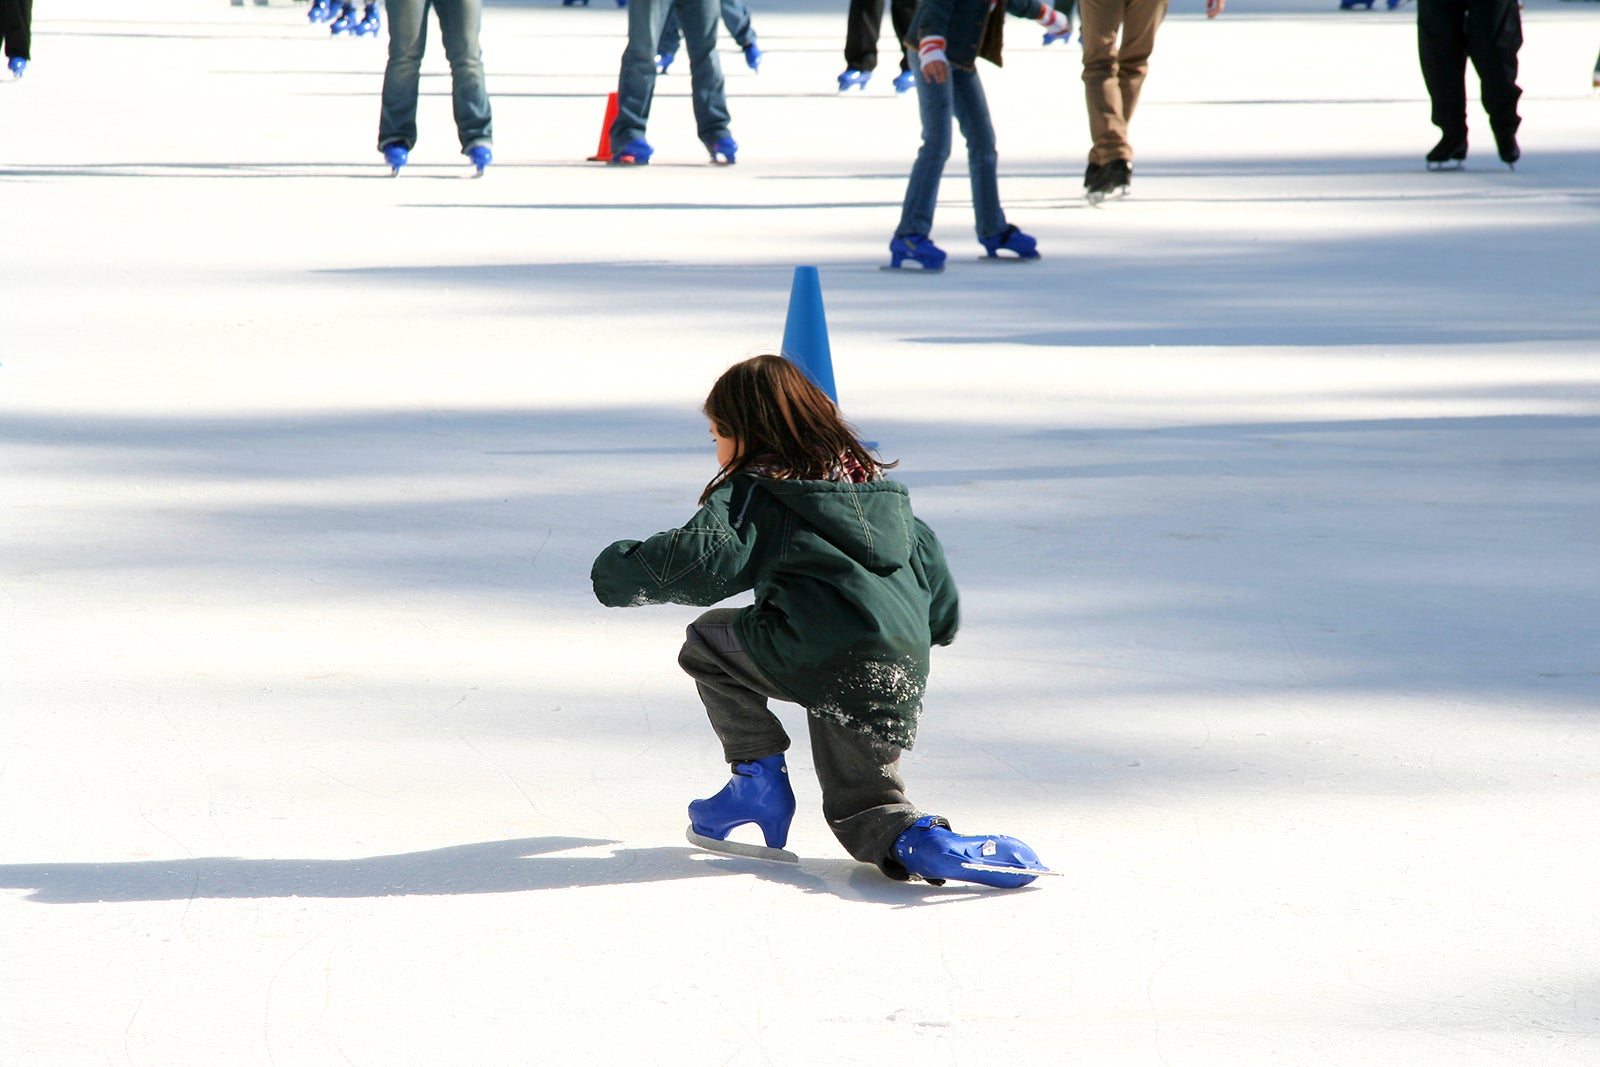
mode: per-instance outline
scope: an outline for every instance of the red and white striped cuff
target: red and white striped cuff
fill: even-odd
[[[1066,16],[1049,5],[1043,5],[1043,13],[1036,19],[1050,34],[1061,34],[1070,29],[1070,22]]]
[[[919,48],[919,60],[924,65],[933,62],[948,62],[945,51],[946,39],[941,36],[928,36],[921,40]]]

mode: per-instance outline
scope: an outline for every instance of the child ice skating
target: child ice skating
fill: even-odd
[[[957,629],[958,599],[937,537],[912,512],[907,487],[884,476],[890,466],[872,457],[826,395],[788,360],[767,354],[734,365],[716,381],[703,407],[717,448],[718,471],[701,494],[699,511],[683,526],[645,539],[617,541],[597,557],[591,575],[596,596],[607,607],[665,603],[708,606],[753,588],[753,606],[709,610],[688,627],[678,662],[694,681],[733,774],[721,792],[689,805],[691,840],[713,850],[792,860],[783,850],[796,806],[783,755],[791,742],[768,700],[790,701],[805,707],[826,822],[849,854],[900,881],[914,876],[939,885],[950,878],[999,887],[1022,887],[1047,871],[1029,847],[1011,836],[958,836],[944,818],[919,811],[907,798],[898,767],[901,751],[914,743],[933,644],[950,644]],[[762,831],[767,848],[727,841],[733,828],[753,823]]]
[[[952,116],[959,123],[966,142],[977,235],[989,258],[997,258],[1002,249],[1021,259],[1039,259],[1036,240],[1007,222],[998,196],[996,138],[975,61],[980,57],[1000,66],[1005,14],[1036,19],[1051,34],[1065,33],[1071,26],[1066,16],[1037,0],[922,0],[912,21],[906,56],[916,79],[923,141],[909,178],[900,222],[890,244],[891,268],[900,269],[908,259],[928,271],[942,270],[947,254],[929,238],[943,169],[952,148]]]

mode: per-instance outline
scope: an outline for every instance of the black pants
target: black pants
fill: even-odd
[[[0,0],[0,36],[4,41],[4,55],[9,58],[30,59],[32,0]]]
[[[1447,136],[1466,137],[1467,121],[1465,70],[1469,56],[1480,80],[1482,104],[1496,133],[1515,133],[1520,123],[1516,107],[1522,92],[1516,83],[1518,54],[1523,38],[1517,0],[1418,0],[1418,40],[1421,68],[1432,104],[1432,122]]]
[[[878,45],[885,0],[850,0],[844,55],[848,68],[871,72],[877,67]],[[911,22],[917,8],[917,0],[889,0],[891,20],[897,40],[895,51],[900,57],[900,67],[903,72],[909,68],[902,45],[909,33]]]

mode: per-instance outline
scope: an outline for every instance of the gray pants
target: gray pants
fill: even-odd
[[[865,734],[807,714],[813,760],[821,788],[824,816],[837,839],[854,859],[879,866],[889,877],[905,879],[905,869],[892,854],[895,838],[924,814],[908,802],[897,767],[902,749]],[[767,700],[789,700],[752,660],[740,644],[734,625],[736,609],[713,609],[688,626],[679,665],[694,679],[712,726],[721,741],[728,763],[756,760],[787,751],[791,740]]]

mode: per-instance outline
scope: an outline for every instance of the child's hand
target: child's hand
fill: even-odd
[[[925,61],[921,68],[923,76],[932,84],[942,84],[948,79],[948,64],[941,60]]]

